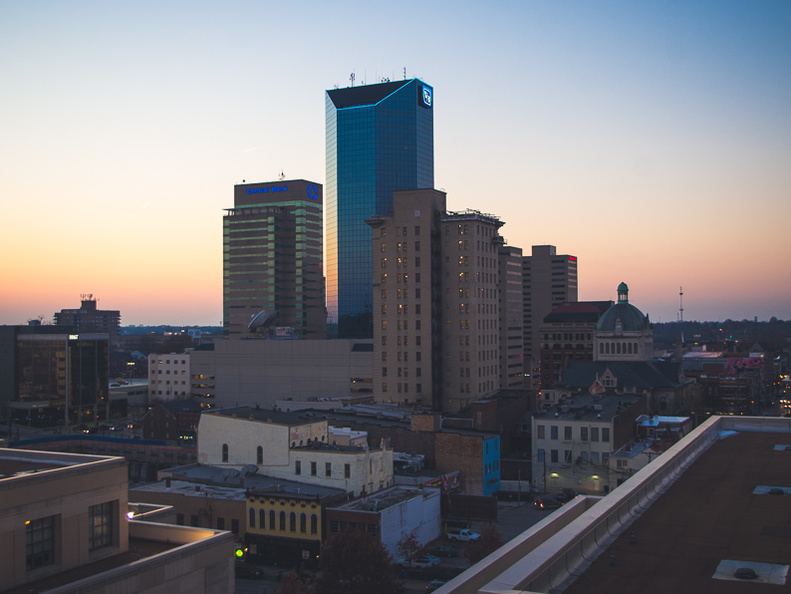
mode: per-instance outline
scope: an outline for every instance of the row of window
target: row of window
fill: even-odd
[[[402,361],[406,362],[409,361],[409,351],[397,351],[397,359],[400,363]],[[415,354],[415,362],[422,362],[422,352],[418,350]],[[388,359],[388,351],[382,351],[381,356],[381,360],[386,363]]]
[[[405,288],[403,289],[399,288],[395,290],[397,299],[409,299],[409,289]],[[421,288],[414,288],[414,299],[421,299]],[[387,289],[381,289],[381,299],[387,299]],[[416,305],[417,309],[416,313],[420,315],[420,305]],[[418,272],[416,276],[420,276]],[[385,310],[382,311],[385,313]]]
[[[397,377],[409,377],[409,367],[396,367]],[[422,368],[418,366],[415,370],[415,377],[422,377]],[[388,367],[382,367],[382,377],[388,377]]]
[[[619,342],[615,343],[603,342],[599,344],[599,354],[638,354],[638,342]]]
[[[598,465],[609,465],[610,454],[608,452],[586,451],[581,451],[576,462],[585,465],[589,464]],[[553,463],[560,463],[560,452],[556,449],[551,449],[550,452],[549,460],[546,459],[546,451],[543,449],[537,449],[537,462],[540,463],[548,462]],[[562,462],[565,464],[572,464],[576,461],[573,458],[573,451],[566,448],[563,452],[563,458]]]
[[[578,438],[580,441],[603,442],[610,442],[610,427],[584,426],[579,426]],[[573,426],[563,426],[563,440],[571,442],[574,438]],[[537,439],[546,439],[546,426],[542,424],[536,425],[537,435]],[[550,425],[550,435],[549,439],[554,440],[559,439],[559,425]]]
[[[567,332],[563,333],[557,332],[555,333],[545,333],[543,337],[544,341],[554,340],[592,340],[592,333],[582,333],[578,332],[574,333]]]
[[[397,382],[397,393],[410,393],[410,384],[405,382]],[[422,383],[416,383],[414,386],[414,391],[418,394],[422,394]],[[388,392],[388,382],[381,382],[381,391],[385,393]]]
[[[328,478],[332,476],[332,462],[325,462],[324,472],[324,476]],[[310,476],[317,476],[317,461],[310,461],[309,464],[310,472]],[[302,460],[296,460],[294,471],[297,476],[302,474]],[[346,463],[344,466],[344,478],[347,479],[351,478],[351,469],[350,464]]]
[[[256,516],[258,516],[258,528],[262,530],[267,530],[266,521],[268,515],[269,523],[268,530],[274,531],[286,532],[288,519],[288,531],[293,532],[308,533],[308,520],[310,525],[310,534],[318,534],[318,516],[312,513],[308,519],[307,513],[301,512],[298,517],[296,512],[291,512],[287,515],[285,511],[280,511],[260,509],[256,515],[256,509],[250,508],[248,512],[250,528],[256,528]]]

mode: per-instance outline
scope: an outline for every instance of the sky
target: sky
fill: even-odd
[[[121,310],[122,324],[220,325],[222,321],[222,215],[233,203],[233,184],[289,179],[325,180],[325,89],[368,83],[417,77],[434,87],[435,186],[446,191],[449,210],[474,209],[500,217],[505,241],[529,254],[532,245],[550,244],[579,258],[579,300],[614,300],[619,282],[628,283],[630,301],[657,323],[678,320],[682,286],[684,320],[791,319],[791,2],[785,0],[532,1],[336,1],[330,2],[218,1],[4,0],[0,12],[0,324],[19,324],[79,305],[81,294],[93,294],[102,309]]]

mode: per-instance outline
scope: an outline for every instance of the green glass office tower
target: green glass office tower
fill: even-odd
[[[223,221],[223,316],[224,334],[231,337],[267,337],[326,338],[326,315],[322,266],[322,185],[304,180],[286,180],[274,182],[235,185],[234,190],[234,207],[227,209]]]
[[[433,89],[418,79],[330,90],[326,91],[326,270],[328,323],[337,325],[338,336],[342,338],[372,338],[372,269],[371,228],[364,222],[372,216],[392,214],[393,191],[434,188],[433,125]]]

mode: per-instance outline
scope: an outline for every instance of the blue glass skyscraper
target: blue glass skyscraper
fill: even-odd
[[[433,128],[433,88],[418,79],[330,90],[326,92],[326,170],[325,202],[326,270],[328,322],[337,325],[339,338],[372,338],[372,268],[371,229],[365,222],[370,216],[391,214],[394,191],[433,188],[434,181]]]

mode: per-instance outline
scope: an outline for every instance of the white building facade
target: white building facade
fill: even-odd
[[[188,398],[191,392],[190,353],[184,353],[178,354],[172,353],[170,354],[152,354],[148,355],[149,402],[156,400],[175,400]]]
[[[287,413],[248,408],[238,408],[206,413],[202,415],[198,430],[198,462],[202,464],[240,466],[254,465],[260,473],[269,476],[340,489],[359,495],[375,492],[393,485],[393,451],[382,445],[379,449],[331,444],[328,420],[299,413]]]

